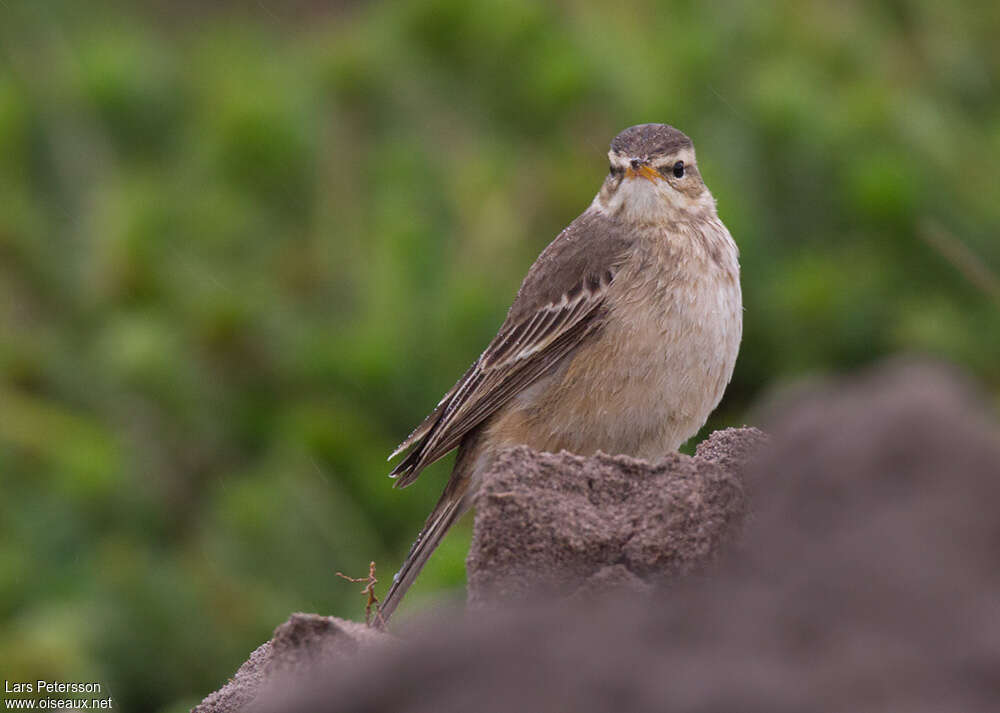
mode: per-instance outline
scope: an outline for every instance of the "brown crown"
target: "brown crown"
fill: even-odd
[[[662,124],[644,124],[627,128],[611,141],[611,150],[622,156],[645,158],[669,153],[681,148],[693,146],[691,140],[682,132],[668,125]]]

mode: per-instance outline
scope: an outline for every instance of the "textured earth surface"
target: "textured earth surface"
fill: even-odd
[[[778,398],[760,412],[770,441],[743,471],[743,484],[709,474],[707,466],[679,460],[691,482],[715,483],[697,513],[735,524],[749,501],[751,514],[737,545],[702,576],[672,578],[668,587],[650,585],[645,555],[614,559],[589,575],[579,562],[597,562],[588,546],[553,564],[583,587],[624,581],[649,590],[644,596],[623,595],[620,589],[604,597],[526,597],[520,587],[501,593],[522,598],[521,606],[478,608],[470,617],[455,613],[428,620],[406,637],[365,646],[358,630],[354,654],[319,657],[317,666],[293,665],[298,683],[275,686],[269,699],[254,709],[289,713],[393,710],[407,713],[522,710],[727,712],[842,711],[871,710],[928,713],[946,710],[995,711],[1000,692],[1000,520],[1000,429],[969,383],[944,367],[895,361],[851,379],[816,384]],[[590,465],[567,456],[541,456],[537,467],[603,468],[610,465],[629,484],[629,460],[599,457]],[[729,525],[721,524],[702,539],[684,537],[713,559]],[[661,559],[677,573],[700,568],[672,554]],[[732,465],[706,447],[698,455],[732,473]],[[515,559],[483,549],[489,561],[506,567]],[[339,641],[348,628],[339,626],[316,636]],[[586,510],[592,495],[580,492],[571,511]],[[514,451],[510,458],[532,472],[525,454]],[[647,511],[670,513],[670,498]],[[702,522],[684,525],[689,533],[703,530]],[[307,651],[324,648],[308,635]],[[482,592],[501,589],[492,579]]]
[[[273,638],[256,649],[227,684],[207,697],[194,709],[194,713],[234,713],[244,710],[261,695],[264,699],[255,702],[262,706],[271,694],[283,695],[282,690],[295,690],[297,680],[309,687],[313,685],[313,675],[359,653],[388,637],[362,624],[333,617],[296,613],[276,629]]]
[[[742,464],[767,440],[761,431],[751,428],[717,431],[701,444],[695,457],[676,454],[654,464],[622,456],[580,457],[564,452],[558,454],[536,453],[524,447],[505,451],[485,478],[476,506],[474,534],[467,562],[469,603],[476,607],[493,601],[507,603],[524,599],[534,593],[596,593],[616,587],[643,591],[656,582],[703,568],[736,536],[748,508],[741,477]]]

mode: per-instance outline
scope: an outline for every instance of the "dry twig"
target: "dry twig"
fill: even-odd
[[[381,628],[386,626],[378,607],[379,601],[374,592],[374,587],[378,580],[375,575],[376,565],[374,561],[370,561],[368,577],[356,578],[350,577],[338,571],[336,575],[344,579],[353,583],[365,583],[366,586],[361,590],[361,593],[367,595],[367,599],[365,609],[365,622],[368,627],[372,626],[372,615],[374,607],[375,619]]]
[[[927,244],[952,265],[972,284],[987,295],[1000,303],[1000,278],[990,268],[987,263],[956,236],[937,223],[926,219],[921,225],[918,234]]]

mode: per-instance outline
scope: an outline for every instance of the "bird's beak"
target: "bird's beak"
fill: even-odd
[[[654,182],[660,178],[660,174],[649,166],[645,164],[634,164],[626,168],[625,176],[628,178],[644,178],[652,182]]]

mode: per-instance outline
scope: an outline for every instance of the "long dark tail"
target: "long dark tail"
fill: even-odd
[[[444,492],[428,518],[391,585],[379,609],[379,625],[385,625],[412,584],[448,530],[469,508],[471,499],[468,495],[469,480],[456,468]]]

